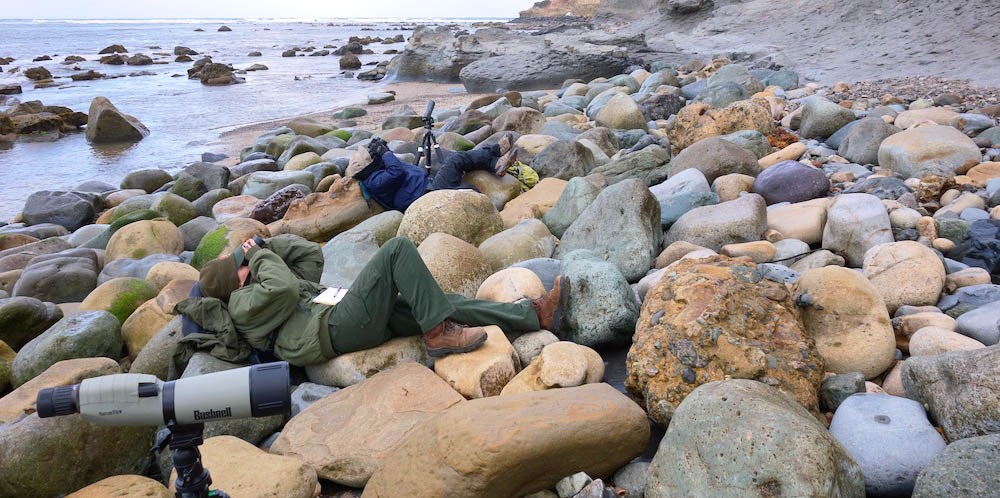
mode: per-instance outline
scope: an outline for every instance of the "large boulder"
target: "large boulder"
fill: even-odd
[[[150,478],[138,475],[116,475],[96,482],[66,496],[66,498],[100,498],[105,497],[128,498],[171,498],[171,494],[163,484]]]
[[[120,323],[124,323],[128,318],[138,307],[158,294],[159,289],[142,279],[129,277],[123,277],[110,280],[97,287],[78,307],[78,311],[107,311],[116,317]]]
[[[88,378],[122,373],[121,368],[116,361],[109,358],[101,357],[99,358],[81,358],[59,361],[48,368],[42,373],[11,392],[0,398],[0,428],[17,421],[33,413],[37,410],[36,402],[39,389],[77,384]]]
[[[460,294],[468,298],[472,299],[483,282],[493,271],[484,259],[479,249],[461,239],[445,233],[436,232],[427,237],[419,247],[418,251],[422,259],[442,290],[448,293]]]
[[[238,438],[226,435],[214,437],[207,437],[200,449],[202,456],[202,465],[211,471],[212,487],[224,490],[232,496],[265,497],[311,498],[317,495],[320,488],[316,471],[298,458],[276,455],[260,449]],[[176,470],[169,477],[171,493],[175,492]]]
[[[85,249],[71,249],[54,254],[34,256],[26,266],[14,285],[12,295],[17,296],[33,297],[40,300],[58,304],[72,302],[80,302],[97,286],[99,259],[93,250]]]
[[[512,303],[525,298],[534,299],[542,296],[547,291],[539,276],[529,269],[515,266],[511,266],[495,273],[486,279],[477,291],[476,299],[500,302]]]
[[[908,397],[925,404],[948,438],[953,441],[963,438],[1000,433],[1000,344],[989,347],[966,351],[958,351],[929,356],[913,357],[903,363],[901,374],[903,386]]]
[[[527,107],[516,107],[505,112],[492,121],[492,129],[496,132],[512,131],[522,135],[537,134],[541,132],[546,122],[545,117],[537,110]]]
[[[29,297],[13,297],[0,300],[0,340],[16,351],[60,320],[63,316],[62,310],[54,304]]]
[[[324,242],[336,235],[383,211],[377,203],[366,201],[357,182],[342,179],[335,182],[328,192],[313,193],[304,198],[293,201],[283,218],[266,226],[271,235],[294,234],[311,241]]]
[[[859,465],[864,476],[866,494],[870,497],[885,497],[910,496],[918,475],[947,444],[927,419],[926,412],[921,404],[909,399],[881,394],[861,394],[849,396],[837,409],[831,422],[830,431],[834,438],[843,445]]]
[[[417,246],[433,233],[446,233],[477,246],[487,239],[503,230],[504,224],[496,209],[487,197],[479,193],[465,190],[440,190],[430,192],[416,200],[407,210],[400,224],[398,235],[411,239]]]
[[[543,178],[557,178],[565,180],[588,175],[593,168],[597,166],[592,151],[579,142],[570,140],[558,140],[544,147],[531,161],[531,166]]]
[[[765,381],[789,395],[805,408],[816,413],[823,363],[815,345],[796,317],[794,304],[784,285],[764,279],[753,264],[721,257],[708,259],[686,260],[673,264],[657,285],[647,293],[626,364],[628,374],[626,385],[630,393],[644,401],[647,411],[654,421],[667,426],[679,405],[698,385],[730,378],[739,378]]]
[[[826,138],[832,135],[842,127],[856,119],[855,113],[822,97],[811,97],[806,99],[802,109],[799,131],[804,138]]]
[[[458,76],[469,93],[491,93],[501,88],[518,91],[544,89],[558,87],[565,80],[578,78],[586,81],[597,77],[624,72],[628,64],[623,52],[613,52],[603,53],[590,51],[582,53],[568,50],[544,50],[494,56],[475,61],[462,68]]]
[[[623,155],[618,159],[595,168],[590,172],[602,174],[609,185],[631,178],[637,178],[648,186],[660,183],[667,178],[670,167],[671,154],[669,148],[658,145],[650,145],[636,152]]]
[[[306,373],[310,381],[324,386],[347,387],[361,383],[371,377],[405,363],[416,363],[431,367],[433,363],[432,359],[428,356],[422,335],[407,337],[396,337],[376,347],[355,352],[338,355],[334,358],[323,363],[306,366]]]
[[[839,145],[838,154],[846,159],[855,163],[864,165],[869,164],[879,165],[878,152],[883,141],[902,130],[878,118],[873,117],[861,119],[851,127]]]
[[[642,111],[632,98],[628,95],[619,93],[610,98],[600,109],[594,118],[597,125],[613,129],[639,129],[643,130],[647,129],[646,120]]]
[[[58,496],[75,491],[89,484],[114,475],[139,473],[155,434],[155,426],[113,426],[93,424],[76,415],[40,419],[37,414],[32,414],[19,421],[5,426],[0,432],[0,472],[4,477],[0,482],[0,496],[20,497],[39,496]]]
[[[690,168],[673,175],[664,182],[650,187],[650,191],[656,198],[660,206],[660,223],[666,230],[683,215],[696,207],[717,204],[721,197],[712,191],[703,173],[695,168]]]
[[[596,175],[585,177],[579,177],[570,179],[554,206],[544,214],[542,220],[554,236],[561,237],[565,232],[580,215],[597,197],[606,184],[603,176]]]
[[[555,255],[558,259],[577,249],[588,249],[600,257],[616,265],[629,282],[636,282],[645,275],[659,251],[663,233],[660,221],[660,205],[643,182],[636,179],[630,179],[610,186],[603,190],[564,233]],[[615,222],[609,224],[612,218]]]
[[[765,169],[758,175],[753,184],[753,191],[761,195],[769,205],[785,202],[795,203],[807,201],[826,196],[830,190],[831,184],[823,170],[794,161],[789,160],[778,163]]]
[[[966,169],[979,163],[982,158],[979,149],[971,139],[960,131],[950,126],[933,125],[922,126],[891,135],[881,142],[878,151],[878,164],[906,178],[919,178],[929,174],[947,177],[956,176],[956,170]]]
[[[917,478],[912,498],[961,497],[989,497],[1000,488],[1000,474],[996,471],[1000,460],[1000,434],[992,434],[987,436],[971,437],[952,442],[926,466]]]
[[[675,125],[669,132],[670,142],[679,149],[683,149],[705,138],[727,134],[742,130],[756,130],[765,135],[769,135],[775,126],[769,103],[762,99],[749,99],[735,102],[721,109],[714,109],[707,104],[701,103],[690,104],[677,113]]]
[[[376,375],[364,382],[329,395],[311,405],[289,421],[271,448],[272,453],[299,457],[316,471],[320,478],[354,487],[364,487],[371,476],[387,463],[397,451],[397,447],[410,434],[418,430],[423,423],[450,408],[464,403],[464,399],[428,368],[412,363],[405,363]]]
[[[427,498],[443,496],[497,498],[525,495],[554,487],[557,481],[575,472],[585,472],[589,475],[608,475],[642,452],[648,442],[649,430],[645,414],[637,405],[609,385],[598,383],[578,387],[517,394],[473,400],[454,407],[417,428],[388,457],[368,482],[362,497],[394,497]]]
[[[680,152],[670,163],[670,178],[688,169],[696,169],[703,173],[710,185],[717,178],[724,175],[735,173],[756,176],[759,171],[757,159],[752,152],[728,140],[718,137],[710,137],[698,141]]]
[[[863,268],[864,274],[874,286],[882,297],[891,315],[900,307],[904,305],[920,306],[936,304],[944,286],[946,276],[944,266],[939,256],[931,249],[915,241],[903,241],[878,245],[868,250],[864,257]]]
[[[877,290],[861,273],[834,265],[803,271],[792,287],[795,302],[799,305],[801,318],[807,334],[815,340],[818,351],[824,362],[826,371],[837,373],[861,372],[868,379],[876,377],[890,368],[893,364],[896,344],[895,337],[884,302]]]
[[[169,221],[163,220],[145,220],[135,222],[125,226],[114,233],[108,243],[105,255],[105,261],[111,261],[121,258],[140,259],[153,254],[166,254],[179,255],[184,249],[184,240],[179,228]]]
[[[320,283],[326,286],[348,288],[364,267],[375,254],[381,245],[396,235],[404,214],[397,211],[388,211],[369,218],[353,228],[337,235],[323,246],[324,261],[323,272]]]
[[[664,498],[678,496],[706,496],[721,497],[834,496],[846,498],[863,498],[865,494],[863,475],[857,463],[817,420],[791,397],[763,383],[744,379],[732,379],[702,385],[693,391],[678,408],[650,466],[645,491],[646,498]]]
[[[717,251],[724,245],[761,240],[767,227],[766,201],[758,194],[745,194],[734,200],[713,205],[694,208],[680,217],[665,234],[663,244],[667,246],[678,241],[684,241]]]
[[[101,208],[103,204],[98,196],[89,193],[66,191],[39,191],[31,194],[26,201],[21,214],[26,224],[32,225],[44,223],[51,223],[63,226],[70,231],[74,231],[85,225],[92,223],[96,212]]]
[[[560,330],[551,332],[560,334],[567,340],[591,347],[606,345],[626,345],[631,339],[639,313],[639,304],[627,281],[615,265],[604,260],[590,251],[581,249],[562,256],[560,273],[570,278],[570,287],[562,292],[569,292],[569,301]]]
[[[549,231],[546,225],[538,219],[527,219],[521,221],[515,226],[490,237],[480,244],[479,249],[484,260],[492,271],[498,271],[518,262],[536,258],[546,258],[552,256],[556,248],[557,240]]]
[[[889,216],[881,200],[871,194],[843,194],[834,198],[827,211],[827,219],[823,234],[822,248],[843,255],[849,266],[860,267],[868,250],[879,244],[894,242]]]
[[[136,118],[122,113],[105,97],[95,97],[90,106],[86,132],[87,139],[94,143],[137,142],[149,135],[150,130]]]
[[[37,376],[56,363],[62,360],[77,358],[103,357],[117,358],[121,356],[123,345],[120,329],[120,322],[110,313],[103,311],[84,311],[67,316],[51,327],[45,332],[23,346],[19,351],[12,365],[12,382],[16,387]]]

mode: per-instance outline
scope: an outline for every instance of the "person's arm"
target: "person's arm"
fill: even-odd
[[[318,283],[322,275],[325,259],[320,245],[291,234],[282,234],[268,240],[266,247],[276,254],[284,261],[286,265],[298,278]]]
[[[406,176],[404,162],[400,161],[390,150],[382,156],[383,167],[377,170],[364,180],[364,184],[369,190],[380,193],[386,193],[394,191],[400,187]]]
[[[275,253],[267,249],[254,246],[247,253],[252,279],[251,283],[233,292],[229,301],[229,308],[234,324],[239,331],[247,335],[248,339],[267,336],[285,322],[294,311],[297,305],[299,285],[297,277]]]

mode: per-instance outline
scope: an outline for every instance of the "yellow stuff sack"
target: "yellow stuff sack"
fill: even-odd
[[[519,161],[515,161],[512,165],[508,167],[507,172],[509,174],[517,179],[521,186],[521,191],[525,192],[529,190],[539,182],[539,176],[535,170]]]

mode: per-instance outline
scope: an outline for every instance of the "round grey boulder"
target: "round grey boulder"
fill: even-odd
[[[752,152],[728,140],[718,137],[710,137],[699,141],[681,151],[670,163],[670,177],[688,169],[697,169],[703,173],[709,184],[721,176],[735,173],[756,176],[759,171],[757,159]]]
[[[86,311],[66,316],[39,336],[27,343],[17,354],[11,366],[13,385],[18,386],[37,376],[58,361],[75,358],[106,357],[117,359],[121,356],[123,345],[119,320],[107,311]]]
[[[873,498],[910,497],[918,475],[946,445],[944,440],[931,425],[921,404],[909,399],[881,394],[862,394],[849,396],[837,409],[830,426],[830,432],[850,453],[861,468],[863,474],[867,496]]]

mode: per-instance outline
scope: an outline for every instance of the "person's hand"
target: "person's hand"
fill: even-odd
[[[250,238],[243,242],[241,246],[244,252],[245,253],[249,253],[250,249],[257,245],[256,241],[252,238]]]

